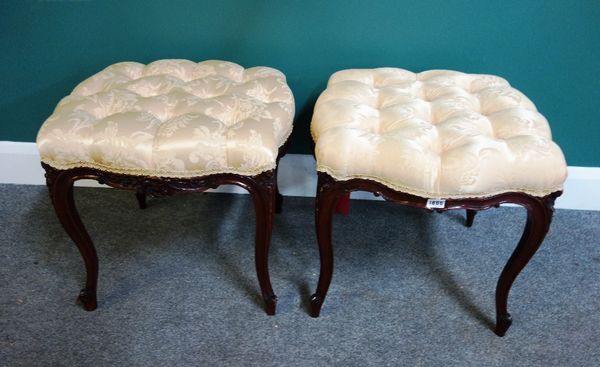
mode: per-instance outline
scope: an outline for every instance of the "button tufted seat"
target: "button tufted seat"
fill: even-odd
[[[312,134],[316,145],[317,169],[339,180],[363,178],[379,182],[393,189],[424,197],[437,198],[458,198],[488,196],[504,192],[516,191],[542,196],[561,189],[566,177],[566,162],[560,149],[552,140],[548,123],[528,98],[499,76],[468,74],[454,71],[434,70],[417,73],[395,68],[378,69],[346,70],[335,73],[316,103],[312,123]]]
[[[91,311],[97,307],[98,260],[94,246],[77,212],[73,198],[73,182],[82,179],[93,179],[113,187],[135,191],[140,207],[146,208],[146,196],[163,196],[186,192],[202,192],[225,184],[241,186],[251,194],[256,214],[255,259],[257,277],[268,314],[275,314],[276,298],[271,286],[268,270],[268,255],[274,212],[280,211],[282,198],[277,189],[277,166],[279,158],[284,154],[292,127],[294,112],[294,98],[281,71],[266,67],[245,68],[234,63],[214,60],[196,63],[188,60],[159,60],[146,65],[134,62],[123,62],[112,65],[80,83],[69,95],[62,99],[52,114],[43,124],[38,134],[37,141],[54,209],[64,228],[81,252],[86,268],[86,285],[78,297],[84,308]]]
[[[150,175],[165,177],[191,177],[217,173],[230,173],[253,175],[275,168],[278,151],[291,133],[294,113],[294,101],[284,75],[275,69],[264,67],[245,68],[234,63],[214,60],[196,63],[188,60],[160,60],[146,65],[134,62],[124,62],[112,65],[79,84],[70,95],[62,99],[53,113],[42,126],[37,139],[42,161],[56,168],[91,167],[125,174]]]
[[[311,125],[318,171],[316,221],[321,260],[321,270],[316,292],[312,297],[310,312],[313,317],[319,316],[333,274],[332,215],[336,203],[344,203],[351,191],[368,191],[397,203],[439,212],[455,209],[467,209],[466,226],[471,226],[477,211],[507,203],[522,205],[527,211],[527,223],[520,241],[501,274],[496,287],[496,335],[503,336],[513,321],[507,310],[508,295],[513,282],[541,244],[550,226],[555,198],[559,197],[568,171],[562,151],[552,140],[548,123],[528,98],[500,77],[443,70],[434,70],[416,73],[396,68],[342,70],[332,75],[325,90],[316,101]],[[346,205],[337,205],[342,210]]]

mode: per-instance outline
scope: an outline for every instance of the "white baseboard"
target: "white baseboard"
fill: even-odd
[[[0,141],[0,183],[40,185],[45,185],[44,172],[41,167],[38,151],[35,143],[31,143]],[[569,176],[565,184],[563,195],[556,201],[556,207],[564,209],[593,210],[600,210],[600,167],[568,167]],[[316,192],[316,183],[317,179],[314,158],[310,155],[288,154],[280,161],[278,182],[282,194],[288,196],[297,196],[314,197]],[[354,192],[351,197],[355,199],[382,200],[367,192]],[[234,186],[222,186],[215,192],[247,193],[244,189]],[[77,182],[77,186],[103,187],[96,182],[91,180],[82,180]]]

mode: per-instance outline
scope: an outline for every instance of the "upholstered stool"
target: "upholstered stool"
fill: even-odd
[[[560,195],[566,176],[566,164],[561,150],[552,140],[548,123],[528,98],[510,86],[507,81],[497,76],[468,74],[451,71],[433,70],[416,74],[402,69],[381,68],[369,70],[346,70],[335,73],[316,103],[311,128],[315,146],[318,176],[316,219],[321,258],[321,271],[317,289],[311,300],[311,315],[317,318],[331,281],[333,266],[332,241],[332,210],[338,200],[352,191],[370,191],[392,201],[432,211],[467,209],[467,226],[471,226],[476,211],[507,203],[519,204],[527,208],[527,223],[523,236],[501,274],[496,289],[497,334],[503,336],[512,322],[507,309],[507,299],[512,283],[542,243],[551,221],[555,199]]]
[[[86,310],[95,310],[98,266],[95,249],[73,203],[73,182],[80,179],[93,179],[113,187],[135,191],[141,207],[146,207],[145,196],[161,196],[184,192],[200,192],[226,184],[238,185],[248,190],[254,202],[256,215],[256,237],[255,258],[257,275],[268,314],[275,314],[276,299],[270,283],[267,261],[274,212],[281,202],[276,180],[278,159],[284,154],[287,140],[291,132],[294,113],[294,100],[284,75],[275,69],[264,67],[244,68],[234,63],[219,61],[194,62],[185,60],[161,60],[145,65],[133,62],[125,62],[112,65],[79,84],[72,93],[60,101],[53,114],[46,120],[38,134],[37,142],[56,214],[83,256],[87,274],[86,285],[78,297]]]

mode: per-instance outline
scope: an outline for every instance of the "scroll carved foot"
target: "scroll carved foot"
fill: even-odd
[[[265,304],[265,311],[267,315],[272,316],[276,314],[276,311],[277,297],[274,295],[268,298],[264,298]]]
[[[92,311],[96,309],[97,305],[96,290],[90,289],[82,289],[79,294],[78,299],[78,300],[86,311]]]
[[[309,314],[310,316],[315,318],[319,317],[321,309],[324,299],[316,294],[313,294],[310,299]]]
[[[505,314],[501,314],[497,315],[497,319],[496,326],[494,331],[497,336],[503,337],[511,325],[512,323],[512,319],[510,314],[506,313]]]

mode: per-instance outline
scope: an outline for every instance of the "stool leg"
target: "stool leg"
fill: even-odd
[[[80,293],[78,299],[82,304],[85,310],[90,311],[97,309],[97,301],[96,296],[98,272],[98,261],[96,252],[92,242],[81,220],[73,199],[73,187],[74,179],[70,175],[68,171],[64,171],[57,176],[53,182],[48,184],[51,193],[52,201],[56,214],[64,229],[74,242],[84,260],[86,271],[86,286]]]
[[[320,274],[316,292],[312,296],[310,302],[309,314],[313,317],[318,317],[332,279],[333,269],[332,226],[333,210],[338,200],[339,196],[331,186],[330,186],[320,174],[317,190],[315,214],[316,226],[320,257]]]
[[[278,214],[282,213],[283,203],[283,199],[284,201],[283,195],[280,193],[278,185],[278,168],[279,162],[281,155],[280,155],[277,160],[277,165],[274,171],[273,175],[274,175],[274,182],[276,194],[275,207],[275,213]]]
[[[144,191],[136,191],[136,196],[139,206],[140,209],[146,209],[147,205],[146,199],[146,195]]]
[[[466,212],[466,221],[465,223],[466,227],[471,227],[473,224],[474,219],[477,212],[476,210],[467,209]]]
[[[535,253],[543,241],[548,230],[552,219],[553,211],[554,198],[544,198],[530,197],[524,205],[527,209],[527,220],[525,228],[521,238],[516,248],[504,268],[499,278],[496,289],[496,324],[495,333],[499,336],[504,336],[506,332],[512,323],[512,319],[507,310],[508,295],[513,282]]]
[[[276,188],[276,196],[275,213],[279,214],[282,213],[283,200],[283,196],[280,192],[277,186]]]
[[[338,213],[344,215],[348,215],[350,210],[350,193],[346,193],[348,194],[343,195],[337,202],[335,210]]]
[[[262,296],[265,302],[265,310],[268,315],[274,315],[276,311],[276,306],[277,298],[272,289],[268,268],[268,256],[271,238],[273,218],[276,204],[276,177],[269,171],[258,176],[257,181],[247,187],[251,194],[254,202],[256,217],[255,259],[257,276],[261,290]]]

